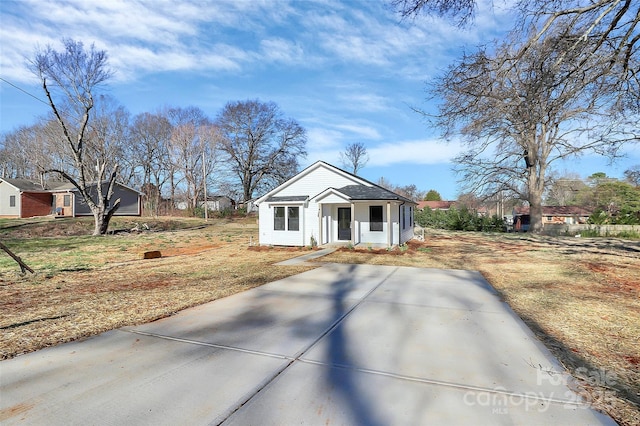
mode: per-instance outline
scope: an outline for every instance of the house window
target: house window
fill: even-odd
[[[383,231],[383,206],[369,206],[370,214],[370,231]]]
[[[299,229],[299,207],[288,207],[287,210],[288,219],[287,220],[287,229],[290,231],[298,231]]]
[[[410,227],[413,227],[414,226],[413,219],[413,207],[411,207],[409,208],[410,218]]]
[[[9,198],[9,206],[11,207],[15,207],[16,205],[16,197],[15,195],[11,195]]]
[[[63,206],[66,207],[70,207],[71,205],[71,196],[69,195],[64,195],[63,200]]]
[[[280,230],[299,231],[299,226],[300,208],[296,206],[297,207],[283,206],[275,206],[274,209],[274,230]]]
[[[285,228],[285,207],[274,207],[274,230],[284,230]]]
[[[406,207],[404,206],[402,206],[402,213],[401,211],[402,217],[402,228],[403,230],[406,229]]]

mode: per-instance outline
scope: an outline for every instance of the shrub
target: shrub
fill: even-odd
[[[439,229],[466,231],[497,232],[505,232],[505,227],[504,220],[496,215],[490,217],[478,215],[476,211],[463,207],[459,209],[453,208],[447,211],[426,209],[416,212],[415,219],[416,223],[423,227],[429,227]]]

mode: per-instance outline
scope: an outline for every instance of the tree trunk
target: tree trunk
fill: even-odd
[[[542,195],[543,189],[539,183],[538,177],[534,171],[535,167],[529,168],[530,174],[528,180],[528,191],[529,195],[528,199],[530,206],[530,223],[529,232],[539,234],[542,232]]]
[[[108,228],[108,222],[105,226],[105,218],[104,211],[100,210],[101,209],[97,209],[93,212],[94,218],[94,230],[92,235],[95,236],[102,235],[106,234],[106,228]]]
[[[111,219],[113,215],[119,207],[120,203],[119,197],[114,203],[113,207],[109,209],[105,212],[104,208],[99,206],[93,211],[94,219],[94,227],[93,236],[103,235],[107,234],[109,224]]]

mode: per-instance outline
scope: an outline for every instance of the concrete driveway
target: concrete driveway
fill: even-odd
[[[0,422],[4,425],[166,424],[285,425],[300,424],[406,425],[437,424],[614,424],[612,420],[584,405],[568,387],[569,377],[541,343],[499,297],[478,272],[383,266],[332,264],[182,312],[175,316],[144,325],[122,329],[0,362]]]

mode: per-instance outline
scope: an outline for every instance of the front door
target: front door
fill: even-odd
[[[351,240],[351,208],[338,208],[338,240]]]

